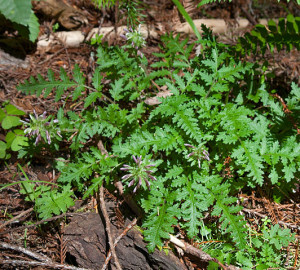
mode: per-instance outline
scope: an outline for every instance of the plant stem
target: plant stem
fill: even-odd
[[[197,36],[198,40],[202,40],[201,34],[200,34],[193,21],[179,1],[180,0],[172,0],[173,2],[177,7],[179,11],[185,19],[189,24],[196,36]]]

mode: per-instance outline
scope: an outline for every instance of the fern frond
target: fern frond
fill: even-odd
[[[91,180],[92,183],[85,192],[83,197],[83,201],[84,200],[89,197],[93,195],[95,192],[99,190],[99,186],[101,186],[105,177],[106,176],[100,176],[102,177],[98,177]]]
[[[243,208],[239,206],[228,206],[226,205],[221,201],[217,198],[216,200],[216,204],[212,213],[212,215],[221,215],[220,219],[219,219],[222,224],[221,228],[228,233],[230,233],[237,246],[241,249],[245,249],[246,245],[246,227],[245,229],[246,222],[244,221],[243,220],[242,216],[238,216],[235,214]]]
[[[147,153],[150,149],[154,152],[161,151],[165,151],[168,153],[173,150],[182,148],[184,144],[183,140],[177,132],[166,124],[164,129],[160,128],[156,128],[154,132],[144,131],[134,133],[128,140],[124,143],[119,142],[113,146],[113,150],[121,156],[119,157],[124,157],[128,155],[139,155],[143,153]]]
[[[228,185],[224,184],[219,184],[219,186],[212,186],[212,183],[210,183],[209,187],[213,187],[210,192],[214,195],[215,201],[215,205],[212,214],[213,215],[217,216],[221,215],[219,220],[222,222],[221,229],[227,232],[232,237],[236,244],[240,249],[244,249],[246,245],[246,226],[245,228],[246,222],[241,218],[243,217],[236,214],[243,208],[240,206],[231,205],[236,202],[236,198],[228,196],[229,189],[228,191]]]
[[[250,136],[253,132],[249,127],[250,123],[252,122],[249,116],[253,116],[253,111],[242,106],[240,108],[236,105],[231,104],[227,104],[225,108],[221,111],[217,117],[220,121],[220,125],[224,128],[224,132],[219,132],[218,137],[217,135],[217,140],[222,140],[225,144],[229,144],[237,142],[240,138],[244,138]]]
[[[263,177],[264,173],[263,169],[264,167],[263,163],[263,159],[259,152],[258,146],[255,142],[245,141],[240,141],[241,145],[239,147],[235,148],[232,154],[232,158],[234,158],[237,165],[245,165],[240,169],[240,173],[244,172],[248,172],[248,177],[251,177],[254,181],[254,182],[259,184],[261,187],[264,181]],[[254,184],[248,181],[248,185],[253,186]]]
[[[160,99],[162,102],[158,107],[153,110],[152,111],[149,117],[149,119],[148,121],[160,114],[163,116],[169,116],[173,115],[176,111],[176,110],[180,105],[185,103],[190,100],[190,98],[183,94],[179,96],[171,96],[166,98],[162,98]]]
[[[257,25],[250,33],[246,33],[245,37],[239,38],[238,50],[248,53],[252,53],[254,54],[258,52],[259,48],[263,55],[265,54],[266,50],[269,46],[272,52],[276,47],[278,51],[285,47],[289,52],[294,46],[300,51],[300,35],[299,24],[300,18],[289,14],[286,19],[284,18],[279,18],[278,23],[277,23],[272,20],[268,21],[268,26],[261,25]]]
[[[81,190],[83,186],[84,181],[87,181],[98,168],[100,161],[105,158],[104,157],[99,150],[95,148],[91,148],[91,152],[84,152],[81,157],[77,157],[79,158],[74,162],[70,163],[61,170],[61,174],[58,180],[58,182],[65,183],[63,184],[73,183],[75,187],[76,186]]]
[[[179,127],[188,135],[196,141],[200,143],[202,141],[203,135],[199,127],[198,121],[195,117],[195,115],[194,111],[190,108],[186,108],[186,106],[180,106],[180,108],[175,114],[172,119],[175,125],[176,123],[178,127]]]
[[[184,95],[178,96],[173,96],[163,99],[161,104],[155,109],[151,113],[148,121],[155,117],[155,116],[162,113],[163,119],[169,116],[174,115],[170,120],[180,128],[185,134],[190,136],[198,142],[200,142],[203,135],[199,127],[197,117],[193,109],[189,108],[189,104],[186,102],[190,99]]]
[[[186,177],[181,177],[176,179],[172,183],[172,185],[176,185],[178,191],[178,195],[176,199],[177,201],[182,202],[180,208],[180,217],[185,221],[180,223],[182,228],[186,228],[189,238],[193,238],[199,234],[199,228],[203,224],[201,220],[203,217],[203,212],[207,211],[209,206],[213,203],[214,200],[209,199],[210,195],[206,187],[201,184],[194,182]],[[180,184],[181,188],[178,185]]]
[[[60,73],[60,80],[56,80],[54,77],[54,74],[52,70],[48,70],[48,81],[45,80],[41,75],[37,74],[37,80],[32,76],[29,81],[25,80],[25,82],[16,87],[18,90],[23,92],[27,94],[35,94],[39,97],[45,89],[44,97],[47,97],[51,92],[55,90],[55,101],[57,101],[61,98],[65,91],[71,88],[75,88],[73,95],[73,101],[79,98],[80,94],[84,90],[85,86],[85,80],[82,73],[76,64],[73,71],[74,75],[74,81],[70,80],[65,71],[62,67]]]
[[[193,82],[197,79],[199,73],[197,69],[192,73],[194,74],[187,73],[182,76],[175,74],[173,76],[175,80],[176,84],[173,83],[168,82],[166,83],[169,88],[173,94],[178,95],[187,91],[193,91],[192,84],[193,86]],[[179,87],[177,90],[176,83]]]
[[[64,186],[62,191],[60,193],[57,189],[42,193],[40,198],[36,198],[36,207],[38,212],[41,219],[46,219],[51,217],[54,215],[58,215],[67,211],[68,208],[74,205],[74,200],[70,197],[74,195],[72,189],[71,191],[70,185],[66,185],[68,186]]]
[[[172,234],[174,230],[172,226],[178,222],[175,217],[179,215],[179,210],[177,206],[173,204],[175,197],[175,193],[170,193],[167,189],[158,189],[150,194],[153,196],[150,200],[156,204],[151,207],[152,210],[147,217],[144,223],[143,222],[143,227],[146,228],[144,232],[145,240],[150,243],[147,246],[150,252],[153,252],[157,245],[158,246],[163,247],[163,239],[168,239],[171,232]]]

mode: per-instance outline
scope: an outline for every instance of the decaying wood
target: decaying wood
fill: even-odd
[[[180,248],[187,254],[192,255],[196,257],[205,262],[207,262],[212,261],[216,263],[224,270],[241,270],[240,268],[232,265],[227,266],[223,264],[217,259],[212,257],[201,249],[195,247],[187,243],[180,240],[172,235],[170,235],[170,242],[174,244]]]
[[[107,40],[117,35],[124,34],[124,30],[127,26],[119,26],[116,34],[114,28],[115,27],[101,27],[101,29],[97,28],[92,29],[85,38],[84,34],[80,31],[63,31],[55,33],[49,36],[48,35],[44,35],[39,38],[38,44],[38,48],[49,47],[53,46],[59,40],[63,41],[66,47],[78,47],[84,41],[88,41],[92,38],[97,34],[103,36],[103,40]],[[227,25],[224,20],[220,19],[200,19],[198,20],[193,20],[196,26],[200,33],[202,32],[201,25],[204,24],[212,29],[213,32],[219,34],[227,32],[232,27]],[[141,33],[144,38],[158,39],[159,35],[156,29],[162,29],[163,25],[158,24],[154,26],[146,25],[141,25]],[[172,27],[174,33],[180,33],[186,35],[194,35],[194,34],[188,23],[183,23],[181,24],[177,24]],[[241,30],[247,28],[250,24],[248,20],[244,19],[239,19],[234,27],[235,30]],[[259,21],[260,24],[267,25],[267,20],[263,19]]]
[[[43,255],[39,254],[29,250],[30,249],[25,249],[25,248],[10,244],[4,242],[0,242],[0,248],[4,249],[8,249],[20,252],[26,255],[39,261],[46,262],[50,262],[51,260],[47,257]]]
[[[75,270],[89,270],[91,269],[82,268],[78,268],[78,267],[60,264],[53,262],[42,262],[36,261],[18,260],[0,260],[0,264],[2,265],[6,265],[23,266],[24,268],[25,264],[27,266],[37,267],[35,266],[41,266],[46,267],[42,269],[56,269]]]
[[[92,269],[101,269],[110,253],[107,252],[109,248],[107,244],[107,238],[104,223],[99,214],[90,212],[91,213],[83,213],[79,216],[74,217],[65,229],[65,237],[67,240],[67,262],[68,260],[68,254],[78,267],[82,267]],[[119,260],[122,265],[123,269],[140,270],[140,269],[147,270],[157,269],[172,270],[187,270],[188,268],[180,262],[180,261],[170,250],[169,255],[166,255],[164,251],[155,250],[153,253],[149,253],[140,231],[135,228],[129,230],[136,221],[135,220],[131,221],[127,220],[125,226],[129,229],[122,230],[115,226],[114,216],[113,215],[115,206],[113,202],[106,201],[106,205],[111,221],[112,228],[111,228],[114,235],[123,235],[115,239],[114,246],[119,238],[121,238],[116,246],[116,251]],[[110,269],[116,269],[113,264]]]
[[[202,23],[203,24],[212,29],[213,33],[217,33],[220,34],[228,32],[229,29],[233,28],[234,30],[238,30],[238,31],[246,28],[251,25],[247,19],[240,19],[236,20],[235,26],[231,26],[227,25],[225,21],[221,19],[198,19],[193,21],[196,27],[199,31],[200,33],[202,32],[201,27]],[[174,31],[178,33],[182,33],[186,34],[193,35],[194,33],[190,26],[187,22],[185,22],[175,27]],[[265,19],[260,19],[258,23],[263,25],[267,25],[267,20]]]
[[[105,220],[106,230],[109,242],[110,249],[113,257],[114,258],[114,262],[118,270],[122,270],[120,263],[116,254],[113,238],[111,230],[111,226],[108,214],[106,209],[104,197],[104,190],[103,185],[101,185],[99,194],[100,196],[100,204],[101,210]],[[104,270],[105,270],[105,268],[101,268]]]
[[[61,0],[45,0],[36,2],[35,3],[34,7],[37,12],[42,13],[47,17],[51,19],[53,19],[58,22],[65,28],[70,30],[79,28],[79,27],[88,23],[88,21],[85,15],[81,11],[74,8],[73,7],[66,4]]]
[[[87,270],[87,269],[75,267],[76,266],[71,266],[54,262],[49,258],[44,255],[40,254],[37,253],[25,248],[18,246],[10,244],[4,242],[0,242],[0,248],[3,249],[7,249],[16,251],[28,256],[36,260],[36,261],[30,260],[32,261],[26,260],[16,260],[10,259],[4,260],[0,260],[0,265],[11,265],[22,266],[26,265],[31,266],[41,266],[50,267],[53,269],[59,269],[80,270]]]
[[[30,225],[26,225],[19,227],[8,229],[4,231],[0,231],[0,235],[3,235],[17,231],[21,231],[27,229],[37,227],[39,225],[44,224],[44,223],[53,221],[67,216],[70,217],[70,216],[79,215],[79,213],[63,213],[63,214],[56,216],[43,220],[42,220]]]
[[[33,208],[31,208],[27,209],[28,210],[22,212],[18,215],[12,218],[4,223],[0,225],[0,229],[7,226],[8,225],[17,220],[33,211]]]
[[[138,219],[136,218],[134,218],[134,219],[124,230],[115,240],[113,246],[116,247],[117,243],[126,235],[129,230],[133,228],[136,224]],[[111,250],[109,251],[103,266],[102,265],[102,270],[106,269],[107,266],[112,256],[112,254]]]

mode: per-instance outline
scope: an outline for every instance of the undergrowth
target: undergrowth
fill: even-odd
[[[252,63],[244,60],[239,46],[233,47],[218,42],[209,30],[203,26],[204,33],[197,44],[166,34],[162,39],[161,51],[154,54],[158,60],[150,66],[147,60],[135,46],[131,46],[132,39],[138,37],[139,31],[128,30],[126,37],[128,44],[123,47],[109,47],[103,43],[97,50],[98,64],[92,79],[92,85],[87,85],[85,75],[75,65],[71,79],[62,68],[58,79],[50,69],[47,78],[40,76],[30,79],[17,87],[22,93],[48,96],[52,91],[57,101],[85,104],[80,111],[67,110],[61,107],[56,116],[36,115],[25,123],[29,146],[24,146],[19,152],[20,157],[31,157],[43,148],[56,154],[57,161],[53,166],[61,172],[56,188],[34,183],[23,185],[22,192],[26,194],[28,199],[35,202],[35,208],[41,218],[45,219],[66,210],[74,203],[75,195],[87,198],[95,193],[102,184],[112,189],[114,181],[123,181],[125,192],[132,194],[144,213],[142,226],[149,251],[153,252],[156,247],[162,247],[169,235],[177,232],[178,228],[196,242],[207,241],[203,249],[224,263],[233,264],[248,269],[265,269],[269,267],[288,267],[282,251],[294,238],[289,229],[282,229],[278,225],[264,224],[258,229],[252,227],[241,213],[243,207],[237,196],[239,192],[250,192],[258,187],[279,187],[290,192],[299,180],[300,154],[299,131],[296,126],[300,119],[300,87],[294,82],[280,100],[275,91],[268,86],[268,76],[266,64]],[[155,104],[149,105],[148,98],[155,96],[166,85],[169,92],[167,97],[158,97]],[[59,156],[63,142],[69,142],[69,157]],[[195,46],[200,44],[203,50],[194,57]],[[102,141],[107,153],[97,146]],[[208,269],[217,269],[212,261]],[[140,48],[146,44],[139,42]],[[67,94],[68,99],[62,100]]]

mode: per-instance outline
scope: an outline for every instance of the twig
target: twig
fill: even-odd
[[[124,230],[120,235],[116,238],[114,243],[113,246],[116,247],[117,243],[121,240],[122,236],[123,238],[131,228],[136,225],[137,221],[140,218],[135,218]],[[107,266],[112,256],[112,253],[110,249],[109,251],[103,266],[102,268],[103,270],[106,269]]]
[[[110,223],[108,214],[105,206],[104,195],[104,190],[103,185],[101,185],[100,190],[100,204],[101,210],[103,214],[105,220],[106,226],[106,230],[108,237],[110,249],[112,253],[112,257],[114,258],[114,262],[118,270],[122,270],[122,268],[120,264],[116,255],[116,253],[112,236],[111,231]],[[106,269],[106,265],[105,264],[102,268],[103,270]],[[104,267],[105,265],[105,269]]]
[[[18,219],[29,213],[34,209],[32,208],[31,208],[27,210],[12,218],[4,223],[0,225],[0,229],[7,226],[8,225]]]
[[[124,192],[123,185],[121,181],[118,181],[114,183],[115,186],[118,190],[119,194],[120,194],[131,209],[138,217],[140,217],[142,216],[142,212],[138,205],[136,203],[129,194],[124,194]]]
[[[182,249],[185,253],[195,256],[203,261],[207,262],[212,261],[217,263],[222,269],[227,270],[239,270],[241,269],[237,267],[232,265],[226,266],[221,263],[218,259],[212,257],[208,254],[202,250],[180,240],[174,236],[173,235],[169,235],[170,237],[170,242],[171,242]]]
[[[73,266],[59,264],[51,261],[49,262],[28,261],[24,260],[0,260],[0,264],[8,264],[24,266],[24,265],[37,266],[42,266],[49,267],[52,269],[61,269],[78,270],[90,270],[85,268],[80,268]]]
[[[118,25],[119,9],[119,1],[116,1],[115,6],[115,22],[114,26],[115,34],[117,37]]]
[[[51,262],[51,260],[47,257],[43,255],[36,253],[24,248],[10,244],[4,242],[0,242],[0,247],[3,248],[12,250],[20,252],[29,256],[39,261],[46,262]]]
[[[244,208],[242,211],[248,213],[256,215],[262,218],[266,218],[267,217],[268,219],[268,216],[260,213],[254,210]],[[296,225],[290,224],[282,221],[278,221],[277,223],[283,226],[289,227],[289,228],[293,229],[300,230],[300,228]]]
[[[5,230],[7,231],[0,232],[0,236],[1,235],[9,233],[16,231],[17,231],[30,228],[35,227],[42,224],[46,222],[49,222],[66,216],[81,215],[83,215],[80,213],[66,213],[56,216],[43,220],[42,220],[31,225],[27,225],[11,229]]]
[[[39,65],[41,65],[47,62],[59,54],[66,49],[64,48],[63,48],[59,50],[50,56],[49,58],[44,60],[39,63]]]
[[[296,130],[297,130],[297,134],[300,135],[300,129],[298,128],[298,124],[295,120],[291,114],[292,114],[292,110],[291,112],[288,107],[284,101],[282,97],[277,94],[273,94],[272,96],[276,97],[281,103],[282,104],[284,113],[285,113],[293,125]]]
[[[67,43],[63,41],[60,37],[56,36],[55,37],[60,43],[63,47],[63,48],[65,51],[67,58],[69,66],[70,69],[72,67],[68,51],[66,44]]]
[[[250,14],[246,9],[246,8],[242,6],[241,9],[250,23],[253,25],[256,25],[257,23],[257,22]]]
[[[295,254],[295,258],[294,265],[293,265],[296,269],[297,265],[298,256],[299,248],[299,238],[297,241],[297,245]]]

